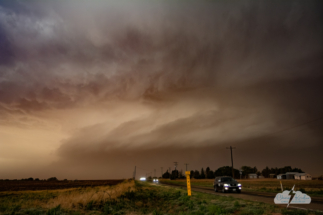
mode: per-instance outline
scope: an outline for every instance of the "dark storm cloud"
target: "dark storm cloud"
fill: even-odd
[[[75,162],[84,157],[89,164],[97,164],[96,157],[105,161],[122,160],[122,154],[135,154],[133,161],[147,153],[167,160],[185,148],[191,155],[198,146],[201,154],[227,144],[260,146],[263,151],[271,144],[282,147],[291,145],[294,135],[280,135],[261,144],[256,139],[286,128],[321,117],[323,103],[319,93],[322,89],[322,33],[322,2],[315,1],[256,2],[252,1],[228,2],[139,2],[135,3],[125,2],[41,2],[32,1],[28,3],[6,1],[0,4],[0,116],[6,119],[3,123],[25,121],[46,111],[73,110],[85,107],[94,112],[101,112],[97,108],[105,108],[112,112],[102,116],[107,122],[94,123],[81,127],[77,126],[71,136],[63,141],[57,153],[62,162]],[[316,127],[305,126],[305,132],[295,134],[299,140],[310,140],[310,146],[321,147],[322,135]],[[121,109],[126,104],[125,115],[131,113],[133,117],[111,122],[115,109]],[[295,145],[302,145],[301,141],[295,141]],[[116,106],[105,107],[110,102]],[[166,153],[173,149],[171,156]],[[14,115],[20,116],[11,120]]]
[[[9,39],[5,33],[4,29],[0,26],[0,51],[1,49],[0,58],[0,64],[11,64],[9,63],[13,62],[14,57],[13,54],[13,46],[12,48]]]

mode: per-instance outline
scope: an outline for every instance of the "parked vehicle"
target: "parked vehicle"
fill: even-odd
[[[223,176],[219,177],[216,177],[213,184],[215,192],[224,192],[222,193],[229,192],[235,192],[240,193],[242,188],[241,184],[234,180],[232,177],[228,176]]]

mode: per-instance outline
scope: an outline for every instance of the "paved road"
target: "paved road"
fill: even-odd
[[[237,198],[259,202],[262,202],[271,204],[275,204],[274,201],[274,197],[276,197],[272,194],[262,194],[260,195],[256,193],[250,192],[234,193],[219,193],[214,191],[213,189],[209,188],[195,187],[193,186],[191,187],[192,191],[196,191],[200,192],[209,193],[214,195],[227,196],[231,196]],[[289,206],[289,208],[299,209],[306,210],[318,210],[322,212],[323,212],[323,203],[318,200],[313,202],[309,204],[301,204],[297,205],[295,204]],[[159,183],[164,186],[179,187],[186,189],[186,186],[180,185],[172,185],[163,183]],[[288,206],[286,205],[280,205],[278,206],[284,207]]]

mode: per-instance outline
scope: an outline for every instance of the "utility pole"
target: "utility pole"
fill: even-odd
[[[163,167],[161,167],[161,178],[163,175]]]
[[[186,170],[187,172],[187,167],[188,163],[183,164],[186,165]]]
[[[156,169],[154,169],[154,177],[156,177]]]
[[[235,147],[229,146],[231,147],[226,147],[226,149],[230,149],[231,153],[231,157],[232,167],[232,176],[234,179],[234,173],[233,162],[232,149],[235,149]]]
[[[135,168],[133,178],[135,181],[136,173],[136,165]]]

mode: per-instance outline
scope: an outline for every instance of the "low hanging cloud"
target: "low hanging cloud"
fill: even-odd
[[[52,170],[68,163],[75,165],[82,159],[88,161],[88,166],[97,165],[100,159],[106,163],[127,160],[122,154],[137,153],[128,161],[143,163],[143,152],[155,155],[166,163],[182,150],[188,150],[188,154],[195,152],[205,153],[209,150],[231,144],[244,148],[250,143],[261,150],[268,150],[274,145],[283,151],[288,147],[298,153],[300,147],[309,151],[316,147],[322,147],[322,135],[319,131],[323,124],[308,124],[302,127],[302,132],[283,133],[268,137],[267,135],[320,117],[323,104],[319,93],[322,89],[322,12],[322,3],[318,1],[288,1],[283,3],[242,1],[238,3],[222,2],[115,2],[36,2],[4,1],[0,6],[0,125],[4,128],[53,132],[54,140],[50,145],[26,134],[27,141],[34,141],[45,147],[43,154],[51,154]],[[241,158],[241,165],[253,163],[246,158]],[[208,165],[192,155],[196,164]],[[264,143],[254,141],[263,138],[271,141]],[[271,165],[268,159],[258,165]],[[123,168],[126,164],[121,161],[117,168]],[[126,177],[121,170],[119,177]],[[293,165],[286,161],[285,165]],[[11,168],[19,168],[13,164]],[[103,177],[97,173],[92,174]]]

